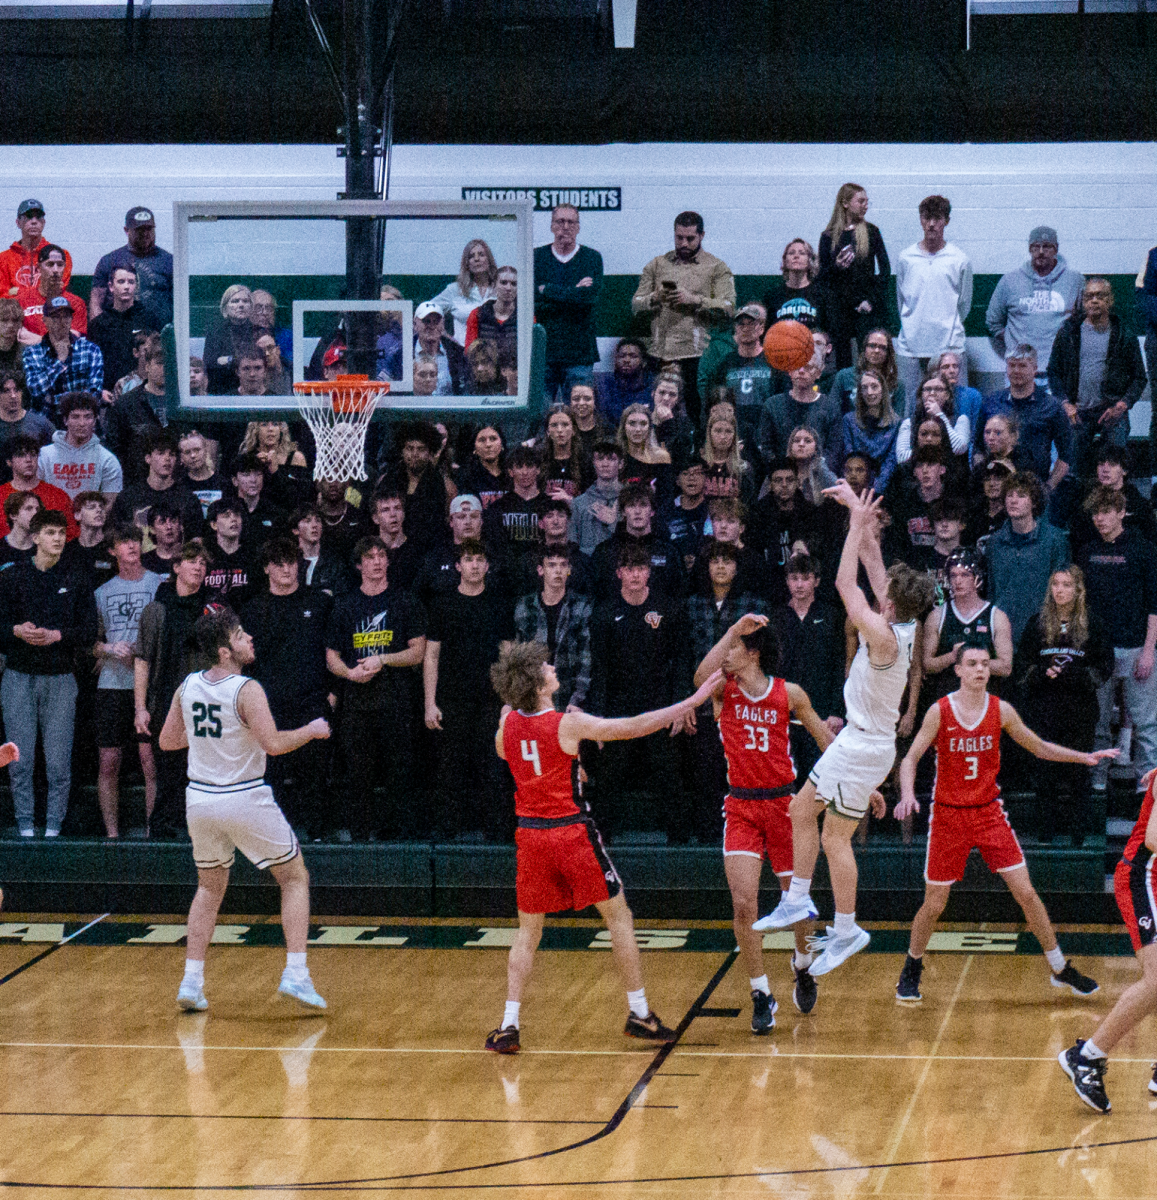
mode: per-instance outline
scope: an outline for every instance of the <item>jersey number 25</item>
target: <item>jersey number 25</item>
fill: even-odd
[[[201,702],[194,702],[191,707],[193,718],[193,732],[195,737],[222,738],[222,723],[219,715],[222,705],[213,703],[207,705]]]

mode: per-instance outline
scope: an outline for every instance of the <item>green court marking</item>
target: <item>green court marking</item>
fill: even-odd
[[[310,945],[316,947],[354,947],[364,949],[509,949],[517,928],[470,924],[423,926],[390,924],[334,925],[319,923],[311,926]],[[103,922],[92,927],[71,942],[79,946],[183,946],[186,926],[178,922],[142,924]],[[1040,947],[1032,934],[977,931],[935,931],[928,949],[933,953],[1040,954]],[[736,946],[730,929],[652,929],[641,923],[635,931],[641,950],[730,953]],[[57,944],[85,927],[79,922],[0,922],[0,944]],[[1061,944],[1066,953],[1082,957],[1125,957],[1133,953],[1126,933],[1062,933]],[[540,948],[549,951],[611,950],[608,932],[597,928],[554,927],[546,926]],[[216,945],[283,947],[281,926],[270,924],[246,925],[221,922],[213,939]],[[874,930],[867,953],[905,953],[909,937],[907,929]],[[794,942],[789,930],[764,935],[765,950],[788,950]]]

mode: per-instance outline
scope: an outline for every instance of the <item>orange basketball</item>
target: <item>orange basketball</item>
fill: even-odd
[[[791,320],[783,320],[774,324],[767,330],[764,340],[764,356],[768,363],[778,370],[788,373],[806,365],[814,356],[814,343],[811,331],[804,324]]]

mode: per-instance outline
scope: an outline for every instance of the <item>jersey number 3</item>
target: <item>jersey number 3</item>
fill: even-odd
[[[213,703],[207,705],[201,702],[194,702],[191,707],[193,718],[193,732],[195,737],[201,737],[222,738],[222,726],[220,716],[221,705]]]
[[[542,775],[538,746],[536,740],[524,740],[521,740],[521,755],[523,760],[533,764],[533,769],[536,776]]]

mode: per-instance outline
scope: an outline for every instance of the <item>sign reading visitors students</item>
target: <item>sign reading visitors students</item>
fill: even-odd
[[[463,201],[481,201],[502,202],[532,200],[537,211],[550,211],[558,205],[571,205],[580,211],[621,211],[621,187],[582,188],[538,187],[516,188],[488,187],[464,187],[460,190]]]

